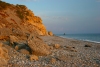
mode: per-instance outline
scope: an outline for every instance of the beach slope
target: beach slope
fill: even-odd
[[[48,57],[54,58],[50,60],[53,62],[53,61],[55,62],[54,65],[56,67],[100,67],[100,43],[96,43],[90,42],[82,41],[71,39],[62,38],[57,36],[41,36],[41,37],[44,41],[46,43],[50,46],[51,46],[51,50],[52,52],[51,56]],[[58,44],[59,48],[55,48],[58,46],[55,44]]]

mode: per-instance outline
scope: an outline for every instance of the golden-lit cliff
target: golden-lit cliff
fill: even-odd
[[[45,26],[44,26],[40,17],[34,15],[32,11],[27,8],[26,6],[22,5],[17,5],[19,4],[15,5],[14,5],[0,1],[0,29],[1,31],[2,29],[2,33],[0,30],[1,33],[0,34],[3,35],[1,34],[6,35],[15,34],[20,35],[31,34],[29,33],[36,35],[47,35],[47,32]]]
[[[30,58],[27,59],[33,60],[37,58],[38,60],[38,57],[36,56],[45,56],[50,54],[51,53],[50,48],[39,36],[40,35],[48,35],[45,27],[42,22],[41,18],[34,15],[32,11],[27,8],[26,6],[22,5],[14,5],[0,1],[0,66],[2,67],[2,65],[7,65],[9,59],[9,61],[12,59],[8,57],[14,54],[12,53],[14,52],[8,51],[11,50],[13,47],[14,49],[14,50],[21,54],[25,54],[29,56]],[[2,61],[5,61],[3,64]],[[18,55],[16,54],[15,54],[16,56]],[[36,58],[34,58],[35,56]]]

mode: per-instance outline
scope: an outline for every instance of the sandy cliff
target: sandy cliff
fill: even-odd
[[[1,45],[4,44],[2,45],[10,46],[9,49],[9,50],[13,48],[16,51],[22,54],[25,54],[30,56],[30,58],[32,58],[31,60],[33,59],[34,61],[34,55],[36,58],[37,53],[38,55],[39,57],[40,55],[43,56],[45,55],[45,56],[51,53],[49,49],[49,46],[46,44],[44,42],[40,37],[39,39],[39,35],[48,35],[45,26],[44,26],[40,17],[33,15],[35,14],[24,5],[14,5],[0,1],[0,41]],[[9,48],[1,47],[0,48],[0,59],[1,57],[0,62],[1,61],[5,60],[5,57],[5,56],[2,55],[6,54],[4,55],[8,54],[7,56],[11,56],[11,54],[9,54],[10,53],[5,50]],[[6,65],[9,63],[6,63],[12,59],[10,58],[8,59],[7,58],[7,62],[2,65]],[[15,55],[17,56],[16,53]],[[32,55],[32,57],[31,56],[29,55]],[[3,57],[4,57],[3,59],[2,57]],[[2,64],[1,62],[0,64]]]
[[[34,13],[25,6],[23,5],[12,5],[7,3],[3,3],[3,1],[0,5],[0,31],[1,29],[5,30],[4,29],[8,31],[5,31],[5,33],[8,32],[6,35],[13,34],[16,32],[16,33],[20,34],[20,35],[24,33],[25,35],[25,33],[30,34],[31,33],[39,35],[47,35],[47,32],[45,26],[44,26],[40,17],[34,15]]]

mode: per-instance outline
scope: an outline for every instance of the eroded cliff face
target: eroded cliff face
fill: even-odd
[[[45,56],[50,54],[51,53],[50,50],[49,46],[45,43],[44,42],[39,36],[40,35],[47,35],[47,32],[45,27],[42,22],[41,18],[34,15],[32,11],[27,8],[26,6],[22,5],[14,5],[0,1],[0,43],[5,44],[3,45],[7,45],[15,49],[15,50],[20,52],[21,53],[25,53],[31,55],[36,55],[41,56],[39,55],[44,56],[45,54]],[[2,50],[0,50],[0,51],[4,51]],[[1,54],[0,57],[2,57]]]
[[[34,15],[32,11],[27,8],[26,6],[22,5],[15,5],[17,6],[13,5],[9,4],[10,5],[5,4],[7,5],[0,4],[1,5],[3,6],[0,6],[0,30],[2,30],[2,32],[0,31],[1,36],[2,34],[5,35],[15,34],[16,36],[16,34],[20,35],[31,34],[29,33],[36,35],[47,35],[47,32],[45,27],[42,22],[41,18]],[[4,8],[5,5],[5,10]]]

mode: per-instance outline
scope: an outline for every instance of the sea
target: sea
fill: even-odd
[[[56,34],[56,36],[59,36],[65,38],[75,39],[84,41],[95,42],[96,43],[100,43],[100,34],[64,34],[66,35],[62,34]]]

